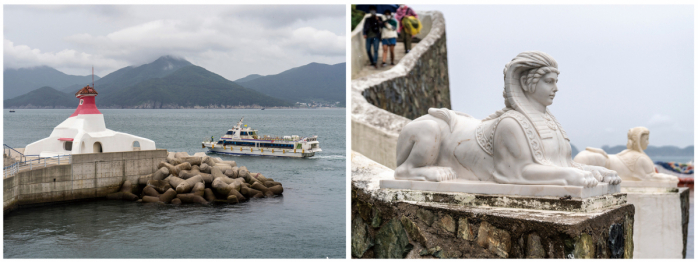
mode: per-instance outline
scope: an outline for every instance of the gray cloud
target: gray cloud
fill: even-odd
[[[64,6],[14,6],[5,9],[4,67],[22,67],[40,65],[48,65],[69,73],[75,73],[84,66],[94,64],[98,73],[103,75],[126,65],[136,65],[149,62],[163,55],[177,55],[232,80],[254,73],[263,74],[274,74],[289,68],[315,62],[334,64],[345,61],[344,5],[322,6],[147,6],[79,6],[68,8]],[[26,24],[27,15],[32,15],[36,21],[31,24]]]
[[[439,10],[445,15],[452,108],[482,118],[503,107],[502,86],[502,67],[521,51],[540,50],[552,55],[560,65],[559,91],[550,109],[561,123],[570,137],[572,143],[580,149],[589,146],[624,145],[628,129],[638,126],[647,126],[652,134],[650,143],[657,146],[666,145],[686,146],[694,144],[694,18],[692,5],[529,5],[523,6],[501,5],[414,5],[415,10]]]

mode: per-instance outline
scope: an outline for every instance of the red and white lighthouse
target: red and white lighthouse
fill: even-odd
[[[152,140],[124,133],[112,131],[106,128],[104,118],[102,114],[98,109],[95,102],[95,98],[98,94],[94,87],[88,85],[78,91],[75,95],[79,100],[79,104],[74,113],[55,128],[49,137],[32,143],[26,146],[25,151],[25,155],[39,155],[42,157],[49,157],[59,155],[89,153],[116,152],[140,150],[152,150],[156,149],[155,144]]]

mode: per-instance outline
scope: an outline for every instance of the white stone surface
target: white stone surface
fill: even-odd
[[[504,195],[533,196],[546,196],[559,197],[570,196],[574,198],[585,198],[609,194],[620,193],[620,185],[610,185],[607,183],[602,183],[592,188],[577,186],[532,185],[499,184],[493,182],[475,181],[460,179],[438,182],[399,180],[389,179],[387,180],[380,180],[380,188],[403,189],[444,192],[455,192],[481,194]]]
[[[550,55],[537,51],[521,52],[505,66],[505,108],[480,121],[466,114],[446,109],[430,108],[428,114],[418,118],[404,126],[400,132],[397,143],[395,180],[406,180],[441,182],[457,179],[475,181],[491,181],[503,184],[567,186],[593,188],[602,182],[617,186],[621,181],[616,172],[602,167],[582,165],[571,160],[571,146],[566,133],[547,107],[551,105],[557,91],[558,64]],[[575,191],[580,197],[587,193]],[[533,193],[535,189],[521,191]],[[387,182],[394,186],[399,182]],[[509,189],[515,192],[519,189]],[[457,187],[462,188],[461,182]]]
[[[649,130],[644,127],[635,127],[628,131],[627,149],[617,154],[608,155],[603,149],[588,147],[577,155],[574,160],[580,163],[603,167],[616,171],[623,181],[623,186],[635,186],[635,184],[644,184],[638,181],[651,181],[663,185],[659,187],[666,185],[676,187],[678,183],[678,177],[672,175],[659,173],[656,172],[654,163],[644,151],[649,144]],[[658,186],[656,185],[647,185],[650,186]],[[625,183],[632,181],[631,183]]]
[[[627,193],[627,203],[635,205],[635,211],[633,232],[634,250],[634,258],[682,258],[683,242],[681,204],[680,196],[678,192],[669,192],[665,189],[651,188],[644,189],[640,188],[622,188],[623,192]]]

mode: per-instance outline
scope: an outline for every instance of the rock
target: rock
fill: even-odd
[[[448,214],[444,214],[439,220],[438,226],[443,229],[450,233],[455,233],[455,222],[453,218],[449,215]]]
[[[632,259],[633,257],[634,246],[633,233],[634,218],[629,216],[626,213],[624,221],[625,236],[624,259]],[[686,246],[686,239],[687,235],[684,232],[684,238],[683,258],[685,258]],[[688,211],[688,208],[685,208],[685,211]],[[687,199],[684,203],[688,203]],[[689,194],[684,194],[687,195]],[[683,231],[686,232],[688,231]]]
[[[196,157],[202,157],[207,156],[205,152],[198,152],[193,155]]]
[[[156,203],[160,202],[160,201],[159,197],[151,196],[150,196],[147,195],[143,197],[142,200],[143,203]]]
[[[178,152],[174,154],[174,158],[180,158],[189,157],[189,154],[186,152]]]
[[[216,199],[214,194],[211,188],[206,188],[204,192],[204,198],[209,202],[214,202]]]
[[[441,257],[442,249],[440,246],[435,246],[437,247],[429,248],[425,248],[420,251],[419,255],[422,256],[430,256]]]
[[[121,188],[119,192],[113,193],[107,195],[107,199],[115,200],[119,200],[134,201],[139,200],[138,196],[132,193],[131,194],[132,189],[132,185],[130,181],[126,180],[127,181],[124,181]]]
[[[595,258],[595,247],[593,244],[593,240],[591,236],[583,232],[579,237],[575,239],[574,251],[572,252],[573,258],[588,259]]]
[[[511,238],[509,233],[504,230],[496,228],[484,220],[480,225],[476,242],[480,246],[484,248],[502,258],[507,258],[511,247]]]
[[[178,169],[174,166],[168,163],[163,161],[158,164],[158,169],[165,167],[170,171],[168,173],[171,175],[178,176],[179,172],[179,169]]]
[[[175,188],[180,184],[186,180],[184,180],[176,176],[172,175],[171,175],[164,179],[164,180],[168,182],[172,188]]]
[[[526,252],[525,250],[526,256],[526,258],[545,258],[545,250],[541,242],[541,239],[537,233],[532,233],[527,236]]]
[[[176,198],[172,200],[171,203],[172,204],[178,205],[182,203],[182,201],[180,199]]]
[[[153,172],[152,180],[162,180],[166,178],[169,174],[169,169],[165,167],[160,167],[154,174]]]
[[[260,191],[264,194],[265,197],[270,197],[274,195],[275,194],[266,187],[259,182],[254,182],[250,187]]]
[[[370,235],[368,230],[368,226],[365,224],[360,216],[356,216],[352,221],[352,225],[351,232],[352,235],[351,240],[351,252],[353,257],[361,258],[368,249],[374,245],[373,240]]]
[[[279,184],[271,187],[269,187],[269,189],[275,195],[282,195],[283,191],[283,189],[282,185]]]
[[[201,196],[203,197],[205,193],[205,187],[203,182],[197,182],[193,187],[191,191],[191,193],[196,195]]]
[[[374,251],[377,258],[404,258],[406,255],[413,247],[409,242],[407,235],[401,223],[397,218],[393,218],[376,232]]]
[[[151,186],[146,186],[143,190],[142,194],[145,196],[159,197],[160,195],[160,193],[155,189]]]
[[[167,154],[167,158],[175,158],[175,152],[168,152]]]
[[[186,162],[193,166],[197,166],[201,165],[202,161],[202,157],[198,156],[192,156],[188,157],[184,157],[177,159],[183,163]]]
[[[474,234],[473,229],[468,222],[468,218],[459,218],[458,221],[458,231],[457,235],[458,237],[469,241],[473,241],[475,238]]]
[[[211,169],[209,165],[205,163],[202,163],[199,167],[200,172],[205,173],[211,174],[209,173],[211,173]]]
[[[179,159],[173,158],[166,158],[166,161],[170,164],[175,166],[182,163],[181,162]]]
[[[186,193],[190,192],[196,183],[203,183],[204,181],[201,175],[197,175],[186,180],[184,180],[175,187],[177,193],[180,194]],[[203,196],[203,191],[202,194]]]
[[[159,198],[161,202],[165,203],[169,203],[175,198],[177,194],[175,190],[171,188],[170,187],[167,191],[162,194],[161,194]]]
[[[239,202],[238,198],[234,195],[229,195],[227,198],[227,203],[231,204],[235,204],[239,203]]]
[[[373,211],[373,216],[371,222],[371,226],[374,228],[379,228],[382,222],[380,211],[380,210],[376,208],[374,208]],[[403,226],[405,226],[404,224],[403,222]],[[408,232],[409,234],[409,231]]]
[[[281,185],[281,183],[273,181],[268,181],[268,180],[263,184],[267,187],[270,188],[277,185]]]
[[[190,163],[186,162],[182,163],[179,164],[174,166],[181,172],[183,170],[190,170],[192,167]]]
[[[608,245],[611,251],[610,258],[622,258],[625,254],[624,232],[622,224],[612,224],[609,230],[609,234]]]
[[[160,180],[148,180],[147,185],[147,186],[151,187],[157,191],[161,194],[168,190],[172,188],[168,181]]]
[[[235,173],[235,168],[230,168],[232,169],[228,169],[224,172],[224,176],[225,175],[230,178],[237,178],[237,175]]]
[[[425,237],[419,227],[408,218],[407,217],[403,215],[400,219],[401,222],[406,231],[411,239],[420,243],[422,246],[427,247],[427,241]]]
[[[177,198],[181,200],[182,203],[193,203],[204,204],[208,204],[208,202],[201,196],[192,193],[188,193],[186,194],[177,194]]]
[[[434,216],[432,212],[428,210],[420,208],[417,212],[417,217],[425,223],[427,225],[431,227],[434,221]]]

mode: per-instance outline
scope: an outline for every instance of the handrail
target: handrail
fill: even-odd
[[[12,150],[10,151],[8,151],[8,157],[12,157],[11,156],[11,151],[14,151],[20,156],[20,161],[21,161],[23,157],[26,161],[26,156],[22,153],[13,148],[6,144],[3,144],[5,149]]]
[[[20,171],[29,170],[33,170],[34,167],[46,167],[54,165],[61,165],[61,159],[64,159],[63,164],[72,164],[72,157],[69,153],[68,155],[59,155],[51,157],[39,157],[36,159],[21,161],[17,162],[13,164],[3,168],[3,174],[4,178],[13,176]],[[26,155],[23,157],[30,156],[38,156],[36,155]],[[41,164],[43,159],[43,165]]]

